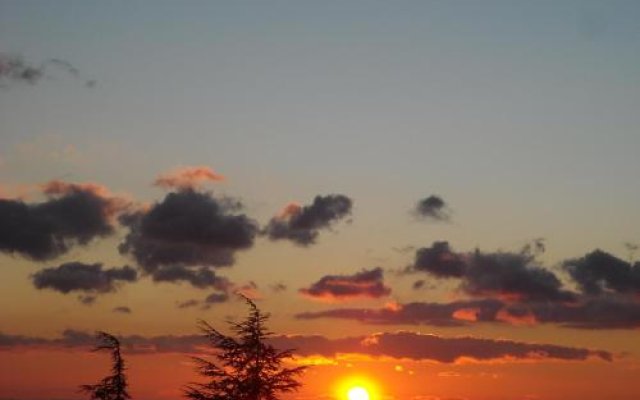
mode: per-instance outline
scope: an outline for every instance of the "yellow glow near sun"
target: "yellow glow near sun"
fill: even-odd
[[[350,389],[347,394],[348,400],[370,400],[370,397],[368,392],[365,388],[357,386]]]

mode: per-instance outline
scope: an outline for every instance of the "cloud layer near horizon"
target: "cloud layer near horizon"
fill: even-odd
[[[403,331],[392,333],[377,333],[372,335],[330,339],[323,336],[284,335],[272,337],[269,342],[279,349],[295,349],[295,354],[301,356],[314,356],[335,357],[341,354],[354,354],[378,357],[447,363],[452,363],[465,359],[471,359],[481,362],[486,361],[547,360],[582,361],[593,358],[611,362],[615,355],[606,351],[564,346],[470,337],[447,337]],[[180,336],[172,335],[148,337],[133,335],[120,338],[126,352],[133,354],[166,353],[199,353],[207,351],[206,342],[202,335],[188,335]],[[88,349],[94,345],[95,339],[93,335],[84,331],[66,330],[61,338],[49,339],[0,333],[0,350],[9,350],[36,347],[62,350],[69,349]]]
[[[640,304],[632,300],[602,298],[586,300],[576,305],[544,302],[540,303],[508,303],[495,299],[464,300],[446,303],[428,302],[412,302],[404,304],[397,303],[383,308],[337,308],[320,311],[299,313],[294,316],[298,319],[305,320],[324,318],[343,319],[378,325],[425,325],[445,327],[467,326],[477,323],[501,323],[517,325],[555,324],[565,328],[588,329],[631,329],[640,328]]]

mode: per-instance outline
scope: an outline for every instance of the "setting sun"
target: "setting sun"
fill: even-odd
[[[348,400],[370,400],[370,397],[368,391],[362,387],[357,386],[352,388],[348,391],[347,396]]]
[[[343,400],[380,400],[378,384],[377,386],[373,380],[368,377],[360,376],[352,376],[338,382],[336,389],[336,398]]]

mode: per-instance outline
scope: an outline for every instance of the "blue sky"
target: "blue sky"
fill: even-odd
[[[639,40],[638,2],[366,2],[278,2],[270,3],[194,2],[183,5],[172,2],[108,2],[19,2],[3,2],[0,23],[2,51],[19,53],[36,62],[51,57],[71,60],[86,76],[99,81],[95,90],[86,90],[61,78],[36,88],[11,88],[0,98],[4,149],[46,134],[82,148],[100,142],[113,145],[120,161],[115,166],[102,150],[94,171],[58,170],[56,174],[111,182],[113,173],[126,181],[117,184],[124,190],[136,191],[158,171],[177,164],[208,164],[230,177],[235,190],[254,197],[257,182],[265,182],[278,202],[314,191],[344,191],[398,208],[429,191],[449,196],[458,214],[469,222],[501,224],[500,214],[527,226],[504,233],[522,239],[562,232],[564,241],[574,227],[581,235],[594,235],[584,247],[606,239],[592,232],[603,226],[619,233],[607,243],[608,247],[633,238],[640,192],[632,182],[638,169]],[[46,178],[33,170],[10,171],[10,178],[38,181]]]

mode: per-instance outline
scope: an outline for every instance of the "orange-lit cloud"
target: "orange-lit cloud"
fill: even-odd
[[[369,270],[364,269],[352,275],[329,275],[322,278],[307,288],[300,289],[299,292],[308,297],[314,299],[329,301],[342,301],[360,297],[377,298],[387,296],[391,293],[391,289],[384,284],[383,277],[383,271],[380,267]]]
[[[612,362],[614,355],[607,351],[557,345],[468,337],[449,337],[405,331],[332,339],[317,335],[312,336],[292,335],[273,336],[269,341],[278,349],[295,349],[296,354],[303,357],[318,356],[338,360],[377,359],[426,361],[444,363],[452,363],[467,360],[478,362],[555,360],[568,361],[579,361],[594,358]],[[134,335],[120,338],[125,350],[132,353],[198,353],[206,343],[206,339],[200,335],[188,335],[180,336],[172,335],[149,337]],[[67,330],[60,339],[48,339],[0,333],[0,350],[7,350],[27,348],[69,348],[88,349],[93,343],[94,339],[93,335],[82,331]]]
[[[43,193],[49,196],[64,196],[79,192],[91,194],[98,198],[102,199],[105,203],[104,211],[106,216],[111,218],[120,213],[129,209],[133,206],[133,201],[123,196],[114,194],[106,187],[102,185],[94,183],[71,183],[58,180],[52,180],[40,186]]]
[[[206,182],[219,182],[225,180],[224,176],[217,173],[207,166],[190,166],[176,169],[172,171],[162,174],[154,181],[154,185],[168,189],[190,189],[197,188]]]

